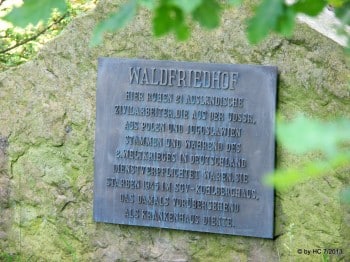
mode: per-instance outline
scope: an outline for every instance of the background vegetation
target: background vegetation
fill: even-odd
[[[88,0],[83,0],[55,1],[25,1],[24,5],[22,1],[4,0],[0,0],[0,71],[3,71],[11,67],[16,66],[31,59],[37,53],[41,46],[59,34],[70,21],[75,17],[95,7],[96,1]]]

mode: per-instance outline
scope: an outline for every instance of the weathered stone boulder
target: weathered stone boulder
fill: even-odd
[[[95,223],[92,218],[95,105],[97,58],[101,56],[226,63],[238,63],[275,65],[279,67],[278,100],[278,112],[289,119],[301,113],[311,117],[327,119],[340,115],[350,117],[349,66],[342,48],[333,42],[304,25],[298,25],[294,36],[288,40],[273,35],[258,46],[249,46],[245,34],[245,20],[252,7],[246,6],[225,11],[222,17],[222,27],[213,31],[206,31],[193,24],[192,38],[186,42],[178,42],[171,36],[154,38],[150,29],[150,13],[144,11],[125,29],[106,36],[104,44],[100,47],[89,48],[88,44],[95,24],[106,15],[109,10],[117,8],[122,1],[105,0],[91,13],[76,19],[55,39],[44,47],[34,60],[0,74],[0,261],[14,257],[32,261],[319,261],[328,257],[317,254],[298,254],[298,249],[338,248],[343,250],[343,254],[338,256],[330,255],[336,261],[350,259],[350,208],[340,203],[338,194],[349,182],[349,169],[336,170],[327,176],[306,181],[286,191],[276,193],[275,208],[275,240],[270,240],[140,227],[134,227]],[[292,155],[278,144],[277,151],[277,167],[285,167],[296,165],[304,160],[305,156]]]

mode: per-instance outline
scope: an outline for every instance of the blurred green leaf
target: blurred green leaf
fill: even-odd
[[[323,159],[307,163],[299,167],[293,167],[285,170],[281,169],[276,170],[274,174],[270,175],[265,178],[265,183],[275,186],[277,189],[282,190],[312,177],[324,175],[331,173],[336,169],[350,167],[350,153],[348,148],[350,141],[350,120],[346,119],[335,120],[331,122],[327,121],[321,121],[307,118],[303,116],[299,116],[291,122],[287,122],[279,120],[277,123],[277,139],[282,145],[292,152],[300,154],[316,150],[320,150],[327,154]]]
[[[155,35],[157,36],[161,36],[175,29],[184,22],[184,18],[182,10],[175,6],[166,4],[161,4],[155,11],[155,16],[153,20],[153,30]]]
[[[135,16],[137,9],[137,1],[135,0],[131,0],[126,4],[121,7],[117,12],[112,13],[109,17],[98,24],[95,28],[93,32],[93,35],[90,44],[91,46],[95,46],[100,44],[102,42],[104,33],[107,32],[112,32],[123,27]]]
[[[241,5],[243,2],[243,0],[228,0],[228,2],[230,5],[237,6]]]
[[[138,0],[139,4],[142,6],[146,7],[148,9],[153,10],[156,6],[156,0]]]
[[[283,13],[278,19],[277,25],[276,27],[276,31],[287,37],[290,37],[293,33],[295,25],[295,20],[296,14],[293,9],[285,5],[284,7],[285,11]]]
[[[299,0],[292,6],[295,11],[298,12],[303,13],[310,16],[315,16],[319,14],[327,4],[327,1],[323,0]]]
[[[287,169],[280,169],[276,170],[274,174],[267,175],[264,179],[264,183],[268,185],[274,186],[278,190],[284,190],[296,184],[317,176],[326,175],[335,170],[336,169],[347,167],[350,165],[350,153],[340,153],[326,161],[321,161],[309,162],[304,165],[300,167],[294,167]]]
[[[350,2],[349,2],[345,4],[344,5],[337,8],[335,8],[335,13],[337,18],[341,21],[343,25],[350,25]]]
[[[277,126],[277,138],[279,142],[289,150],[295,153],[305,153],[314,150],[321,150],[329,155],[333,154],[337,151],[337,147],[341,142],[350,141],[350,120],[343,119],[331,122],[323,122],[316,120],[305,118],[304,116],[300,116],[289,123],[280,120]]]
[[[247,29],[248,39],[251,43],[255,44],[262,40],[262,39],[266,37],[269,32],[277,27],[277,23],[279,18],[283,15],[283,11],[284,1],[282,0],[263,0],[259,6],[258,6],[256,11],[254,17],[248,21],[248,27]]]
[[[193,11],[192,16],[193,14],[193,19],[199,22],[201,26],[211,29],[218,27],[220,23],[220,16],[221,8],[219,4],[214,0],[203,0],[203,1],[200,6],[199,6]]]
[[[156,36],[161,36],[165,34],[170,32],[174,32],[178,40],[185,40],[189,37],[190,33],[190,29],[185,23],[184,17],[184,13],[182,9],[174,5],[170,4],[170,2],[164,1],[155,11],[155,16],[153,20],[153,31]]]
[[[23,28],[30,24],[36,25],[40,21],[42,20],[46,22],[51,16],[54,9],[57,9],[58,11],[63,13],[67,10],[67,6],[65,0],[25,0],[23,4],[19,7],[13,8],[7,15],[2,18],[11,23],[15,26],[21,27]]]
[[[185,40],[188,39],[188,38],[190,34],[190,30],[187,25],[183,24],[179,24],[181,25],[177,26],[175,30],[176,32],[177,39],[181,40]]]
[[[205,0],[170,0],[169,3],[183,10],[184,13],[191,13],[202,4],[203,1],[207,1]]]
[[[327,0],[328,4],[333,6],[334,7],[339,7],[343,5],[344,5],[347,0],[328,0],[328,2]]]

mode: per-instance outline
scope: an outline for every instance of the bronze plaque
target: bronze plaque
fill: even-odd
[[[273,238],[274,210],[274,189],[261,184],[264,175],[274,170],[275,144],[274,136],[277,68],[272,66],[240,65],[128,59],[100,58],[98,67],[97,92],[94,191],[94,220],[100,222],[195,231],[269,238]]]

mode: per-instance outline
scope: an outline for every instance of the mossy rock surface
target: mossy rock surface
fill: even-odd
[[[35,59],[21,66],[1,73],[0,80],[0,260],[51,261],[350,261],[350,207],[340,204],[339,193],[349,182],[350,167],[346,170],[337,170],[326,176],[301,183],[286,191],[276,193],[275,240],[270,240],[242,237],[95,223],[92,219],[93,179],[93,160],[97,57],[114,57],[160,59],[183,61],[276,65],[279,69],[278,98],[278,113],[289,119],[301,113],[314,118],[328,119],[340,115],[350,117],[349,65],[341,47],[304,25],[298,25],[294,36],[288,40],[273,35],[258,46],[250,46],[247,42],[245,32],[245,19],[251,11],[251,5],[225,11],[222,17],[222,27],[212,31],[207,31],[194,24],[191,39],[186,42],[179,42],[172,36],[154,38],[150,29],[151,14],[143,10],[130,25],[116,33],[106,35],[104,44],[100,47],[90,49],[88,45],[94,25],[111,10],[118,8],[123,1],[106,1],[100,2],[97,8],[91,13],[76,19],[55,39],[44,47]],[[277,150],[277,167],[287,167],[298,164],[306,159],[291,154],[278,145]],[[313,249],[342,248],[344,255],[326,257],[318,254],[300,255],[297,249]]]

